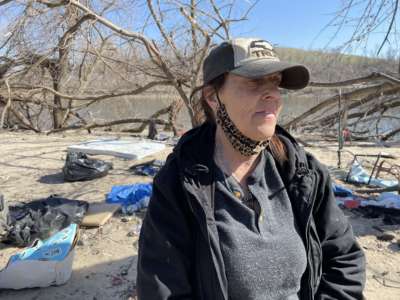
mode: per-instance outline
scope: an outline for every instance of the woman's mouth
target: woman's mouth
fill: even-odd
[[[274,112],[268,111],[260,111],[255,113],[256,116],[259,117],[266,119],[276,119],[276,114]]]

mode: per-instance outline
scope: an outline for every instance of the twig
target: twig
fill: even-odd
[[[394,8],[390,24],[389,25],[389,26],[384,39],[377,53],[378,56],[379,54],[382,49],[384,45],[387,41],[393,26],[397,13],[398,6],[399,2],[399,0],[396,0],[395,4],[395,8]]]

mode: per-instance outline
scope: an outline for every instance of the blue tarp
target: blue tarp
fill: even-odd
[[[353,196],[353,192],[349,189],[342,186],[336,185],[337,184],[332,184],[334,194],[336,195],[334,196],[345,197],[349,197]]]
[[[122,213],[132,214],[132,213],[148,206],[149,199],[152,193],[152,183],[146,183],[142,184],[140,183],[138,184],[118,186],[113,186],[111,192],[107,195],[106,202],[109,203],[120,203],[122,206]]]

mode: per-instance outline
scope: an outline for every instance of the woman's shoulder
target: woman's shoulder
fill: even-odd
[[[165,186],[170,186],[173,182],[177,182],[179,178],[179,169],[178,167],[176,154],[173,152],[168,155],[168,156],[165,163],[154,178],[154,184]]]

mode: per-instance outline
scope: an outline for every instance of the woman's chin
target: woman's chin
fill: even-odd
[[[263,141],[269,139],[273,136],[275,132],[276,122],[273,122],[273,124],[265,124],[267,125],[257,127],[257,133],[255,136],[256,140],[261,141]]]
[[[256,128],[258,129],[257,132],[254,132],[250,135],[247,136],[250,138],[256,141],[264,141],[269,139],[274,135],[275,131],[275,126],[271,127],[265,128]]]

